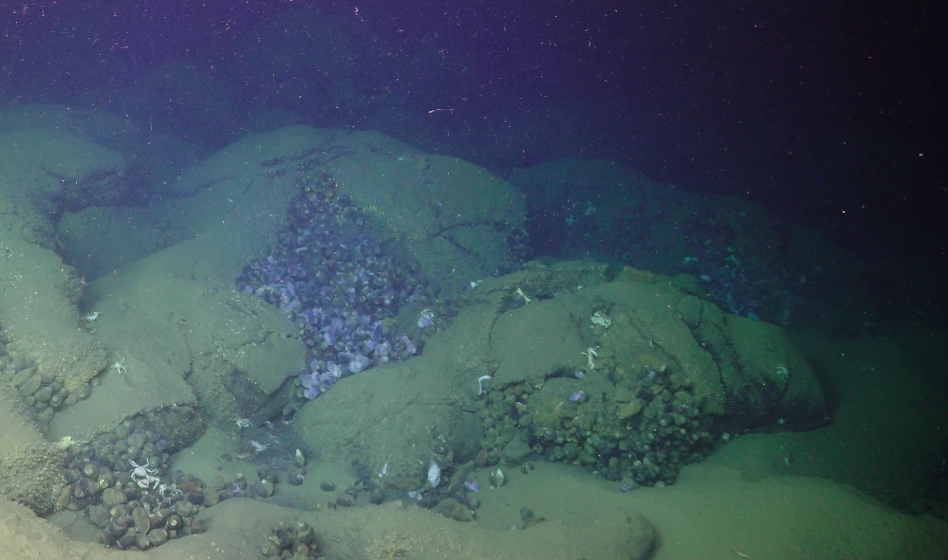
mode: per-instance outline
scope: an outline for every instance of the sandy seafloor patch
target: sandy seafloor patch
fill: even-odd
[[[824,428],[804,433],[750,435],[734,439],[704,463],[686,468],[674,486],[621,493],[617,484],[572,466],[535,461],[536,469],[526,474],[507,468],[508,482],[503,488],[488,490],[486,471],[472,473],[482,484],[476,523],[461,524],[419,508],[391,504],[372,506],[360,501],[356,507],[327,511],[303,511],[336,496],[318,489],[320,480],[332,480],[341,491],[355,479],[348,464],[325,464],[313,456],[302,488],[281,484],[270,503],[241,499],[228,500],[201,513],[210,527],[206,534],[178,539],[145,553],[108,551],[97,545],[70,540],[63,531],[13,502],[0,501],[0,560],[98,558],[210,559],[259,558],[257,551],[276,520],[306,519],[313,524],[329,559],[388,558],[451,559],[611,559],[626,516],[637,511],[652,523],[660,536],[655,560],[726,559],[948,559],[948,523],[923,516],[914,517],[897,512],[866,494],[910,507],[927,459],[945,438],[944,381],[937,378],[944,362],[945,333],[924,332],[893,339],[837,342],[814,338],[800,343],[809,360],[819,369],[832,400],[833,421]],[[233,426],[212,428],[193,446],[178,453],[173,466],[208,480],[218,475],[227,479],[255,468],[252,463],[220,458],[238,453]],[[57,515],[56,522],[77,537],[90,537],[78,513]],[[525,530],[514,530],[524,506],[547,521]],[[357,405],[346,411],[347,418],[381,416],[384,411]],[[171,348],[149,340],[148,350],[170,356]],[[6,424],[0,415],[0,431],[8,436],[23,426]],[[128,374],[110,373],[131,384],[141,369]],[[789,452],[795,457],[792,465],[784,464]],[[310,448],[319,449],[319,439],[313,439]],[[141,367],[129,358],[128,367]]]
[[[800,477],[768,478],[758,482],[745,482],[735,470],[711,464],[687,468],[678,484],[665,489],[646,489],[623,495],[582,472],[560,465],[541,465],[529,475],[515,474],[506,488],[486,491],[478,523],[459,524],[415,508],[365,506],[307,515],[321,537],[331,541],[330,558],[379,558],[384,556],[368,552],[378,542],[402,543],[405,552],[395,557],[416,558],[579,558],[546,549],[539,555],[530,532],[569,532],[574,524],[607,524],[626,507],[645,514],[660,534],[660,543],[655,560],[720,559],[750,558],[754,560],[943,558],[948,550],[948,529],[944,522],[899,514],[847,487],[823,480]],[[207,534],[173,541],[146,554],[99,550],[93,545],[70,543],[62,533],[20,507],[6,502],[0,509],[0,558],[255,558],[251,550],[266,537],[266,528],[279,518],[299,518],[279,508],[247,500],[231,500],[207,511],[210,529]],[[546,523],[525,531],[510,531],[506,525],[515,523],[520,504],[528,504],[547,519]],[[608,549],[598,549],[595,543],[587,544],[582,558],[614,558]]]
[[[888,391],[890,405],[900,411],[909,397],[883,386],[867,384],[866,378],[843,373],[832,380],[838,394],[848,380],[858,386],[841,394],[844,399],[835,423],[816,431],[792,434],[758,434],[739,437],[702,464],[686,468],[677,483],[667,488],[644,488],[621,494],[616,484],[596,478],[592,473],[567,465],[536,462],[536,469],[526,474],[507,468],[508,484],[498,489],[482,488],[476,523],[461,524],[414,507],[365,505],[325,512],[304,512],[243,499],[229,500],[204,512],[210,528],[207,534],[174,541],[146,553],[107,551],[92,545],[70,541],[60,530],[21,507],[7,502],[0,505],[0,560],[19,558],[258,558],[255,551],[277,519],[308,519],[326,544],[327,558],[562,558],[566,560],[614,558],[611,541],[588,537],[599,526],[606,533],[629,511],[641,513],[657,530],[660,543],[653,557],[657,560],[719,559],[786,560],[813,559],[943,559],[948,557],[948,523],[935,518],[902,514],[846,484],[827,479],[843,480],[851,472],[855,482],[865,483],[864,474],[872,469],[862,462],[879,451],[873,448],[854,456],[852,437],[864,425],[865,441],[873,441],[877,415],[891,415],[873,395]],[[212,429],[194,446],[178,455],[175,466],[208,478],[218,473],[228,477],[253,465],[221,461],[220,456],[233,450],[231,431]],[[319,480],[332,480],[342,488],[353,478],[345,466],[316,463],[301,489],[282,485],[272,502],[307,507],[334,497],[318,490]],[[513,530],[525,505],[547,521],[527,530]],[[583,543],[579,550],[551,550],[549,544],[557,536]],[[880,481],[892,481],[891,456],[877,474]],[[783,461],[788,445],[800,464],[788,467]],[[908,393],[931,386],[904,383],[898,386]],[[905,339],[875,346],[905,349]],[[880,435],[882,443],[898,440],[898,433]],[[824,478],[799,474],[822,469]],[[912,425],[903,414],[896,425]],[[487,472],[476,472],[474,476],[486,482]],[[353,410],[352,414],[369,414],[370,410]],[[838,346],[825,353],[838,356]]]

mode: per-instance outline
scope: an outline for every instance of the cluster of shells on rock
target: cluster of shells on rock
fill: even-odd
[[[87,506],[84,513],[89,522],[101,529],[100,540],[106,545],[113,548],[146,550],[163,544],[171,539],[203,532],[206,528],[204,522],[194,517],[201,507],[178,495],[162,499],[157,493],[141,493],[138,498],[109,506],[104,503]]]
[[[57,503],[58,508],[83,512],[88,521],[102,530],[100,537],[103,543],[114,548],[143,550],[162,544],[170,539],[204,531],[203,523],[195,516],[202,508],[211,507],[224,500],[236,497],[266,499],[274,494],[278,481],[283,480],[291,485],[303,478],[283,479],[281,474],[266,466],[257,468],[257,481],[252,481],[239,472],[228,482],[221,475],[207,482],[181,471],[167,472],[171,454],[192,444],[206,428],[197,410],[188,406],[178,406],[139,415],[122,422],[115,429],[97,436],[87,443],[68,443],[64,453],[64,477],[66,484]],[[140,465],[148,464],[157,480],[143,488],[132,475],[131,460]]]
[[[140,414],[123,421],[112,430],[99,434],[86,443],[71,442],[68,438],[63,441],[63,476],[66,484],[57,500],[57,508],[84,512],[89,521],[103,530],[102,541],[113,547],[147,549],[174,537],[201,531],[201,526],[192,522],[193,517],[205,500],[201,484],[181,473],[167,477],[168,466],[172,453],[193,443],[206,428],[196,408],[183,405]],[[133,463],[147,467],[158,481],[143,488],[132,475]],[[165,485],[166,491],[159,490],[159,485]]]
[[[524,381],[491,391],[480,414],[485,424],[485,435],[478,461],[483,464],[496,464],[505,458],[505,447],[518,437],[525,438],[532,452],[548,460],[579,464],[595,470],[606,479],[620,481],[623,489],[673,483],[684,465],[699,461],[710,452],[714,439],[712,433],[713,417],[702,414],[694,396],[693,386],[688,377],[663,369],[644,369],[636,375],[616,376],[606,391],[590,390],[585,381],[569,376],[551,378],[534,386]],[[570,399],[577,393],[583,394],[581,399]]]
[[[81,400],[88,398],[92,390],[90,383],[85,383],[71,391],[65,387],[63,381],[51,372],[39,372],[34,361],[17,354],[8,354],[6,348],[13,340],[7,332],[0,332],[0,379],[8,379],[28,407],[27,411],[31,419],[35,421],[39,431],[44,434],[48,433],[49,424],[56,412]]]
[[[266,560],[288,559],[293,560],[318,560],[319,556],[316,536],[314,529],[307,523],[303,521],[292,523],[280,522],[271,528],[271,533],[261,547],[261,552]]]
[[[317,510],[336,506],[347,507],[364,497],[368,503],[376,505],[393,501],[410,504],[433,512],[457,521],[466,522],[473,521],[481,504],[479,497],[479,484],[464,479],[473,469],[473,465],[455,465],[452,451],[444,445],[437,444],[432,451],[431,461],[418,472],[428,471],[428,480],[424,483],[420,482],[423,476],[408,474],[379,476],[378,472],[367,465],[357,461],[352,464],[359,477],[355,484],[346,489],[335,502],[316,506]],[[431,472],[435,464],[439,473],[438,484],[433,486]],[[325,491],[332,491],[336,486],[324,482],[319,487]]]
[[[369,234],[369,218],[355,206],[349,198],[339,193],[335,182],[328,174],[315,177],[303,176],[296,181],[300,190],[289,206],[287,224],[269,255],[246,266],[237,280],[238,287],[279,307],[296,326],[298,335],[307,346],[307,367],[298,375],[298,396],[311,400],[326,391],[342,376],[358,373],[383,362],[407,359],[420,351],[420,339],[408,336],[405,328],[398,328],[395,319],[400,309],[409,302],[416,302],[421,306],[432,305],[438,297],[437,289],[425,280],[418,268],[402,262],[385,252],[380,242]]]

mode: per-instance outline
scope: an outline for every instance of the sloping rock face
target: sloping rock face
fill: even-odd
[[[461,160],[426,155],[380,134],[294,127],[244,138],[168,181],[168,170],[154,170],[150,175],[165,178],[146,190],[155,194],[151,206],[130,210],[116,207],[140,200],[131,196],[149,176],[136,167],[136,137],[128,122],[94,110],[73,117],[55,106],[27,108],[4,120],[0,160],[0,231],[5,232],[0,280],[0,321],[11,338],[9,346],[19,358],[7,379],[34,410],[30,414],[51,438],[93,434],[144,410],[195,402],[200,397],[213,418],[278,414],[286,403],[303,404],[291,381],[308,361],[307,347],[293,315],[252,295],[233,290],[241,268],[267,255],[292,235],[288,225],[292,203],[306,184],[329,177],[338,196],[360,213],[359,230],[393,258],[413,268],[429,288],[426,302],[445,289],[456,290],[473,280],[509,269],[518,262],[511,249],[524,219],[519,197],[509,185],[485,171]],[[63,250],[79,269],[63,263]]]
[[[549,280],[531,279],[522,291],[542,294],[528,304],[499,315],[491,334],[497,366],[494,381],[500,383],[526,382],[537,383],[552,376],[585,378],[588,374],[611,372],[615,378],[642,378],[642,383],[674,374],[688,379],[694,393],[695,405],[704,412],[723,418],[736,417],[744,427],[755,427],[779,418],[793,426],[806,428],[825,421],[825,402],[814,372],[799,352],[788,342],[781,329],[767,323],[725,315],[715,306],[688,292],[692,286],[685,276],[679,281],[626,268],[617,280],[571,290],[552,274]],[[544,293],[557,295],[541,299]],[[551,280],[557,285],[543,286]]]
[[[68,367],[71,390],[94,379],[103,387],[77,408],[64,410],[51,421],[50,437],[95,433],[144,410],[201,401],[209,416],[232,422],[235,416],[259,420],[296,410],[304,403],[295,375],[312,360],[296,314],[234,289],[242,268],[278,251],[303,253],[304,247],[291,246],[298,228],[309,227],[293,209],[306,184],[331,182],[335,196],[360,214],[358,224],[328,224],[353,229],[383,249],[388,257],[416,271],[426,287],[421,300],[408,293],[398,296],[422,306],[473,281],[512,268],[524,217],[519,197],[504,181],[464,161],[422,154],[399,142],[372,132],[355,133],[293,127],[242,139],[156,188],[164,197],[143,210],[112,212],[108,206],[77,208],[69,200],[89,200],[91,204],[111,205],[124,193],[122,158],[86,139],[63,132],[52,145],[83,146],[85,167],[73,172],[60,165],[57,174],[70,173],[68,181],[51,175],[50,184],[64,190],[55,209],[71,209],[57,231],[71,255],[103,255],[85,263],[93,273],[110,272],[91,282],[83,292],[81,315],[75,308],[81,288],[56,309],[73,337],[86,341],[90,350],[73,343],[60,348],[63,357],[42,359],[39,366],[94,356],[88,367]],[[29,202],[50,241],[55,237],[40,204],[51,204],[35,181],[21,199]],[[33,340],[14,316],[7,322],[18,340]],[[305,258],[335,262],[340,256],[321,254]],[[20,135],[57,135],[46,130],[16,132]],[[55,160],[55,154],[45,154],[40,163]],[[52,265],[63,267],[53,253]],[[7,307],[18,310],[16,298]]]
[[[537,298],[521,308],[499,315],[490,337],[497,366],[493,381],[502,385],[501,395],[488,394],[487,413],[487,460],[518,462],[524,454],[516,434],[525,434],[532,451],[549,459],[582,463],[629,487],[673,483],[682,466],[703,459],[724,432],[780,425],[803,429],[825,422],[825,399],[812,368],[778,328],[768,324],[724,315],[717,307],[677,287],[672,280],[627,268],[616,280],[572,290],[532,283],[521,292],[556,293],[551,299]]]
[[[15,349],[11,347],[12,338],[0,329],[0,498],[21,503],[41,514],[52,513],[55,500],[63,485],[61,451],[45,440],[35,424],[30,422],[28,415],[34,411],[22,398],[23,388],[29,383],[36,387],[35,392],[45,390],[52,395],[53,391],[36,372],[32,364],[19,358]],[[8,384],[16,376],[19,384],[14,391]]]
[[[17,502],[26,505],[39,515],[46,515],[53,512],[56,499],[64,484],[62,477],[62,453],[54,446],[45,441],[40,433],[27,422],[22,413],[9,399],[4,398],[0,400],[0,462],[0,498]]]
[[[769,324],[731,317],[690,292],[695,282],[687,277],[672,279],[628,269],[612,279],[601,266],[568,263],[554,267],[532,266],[527,270],[487,281],[465,294],[455,319],[436,319],[441,332],[428,339],[422,357],[355,376],[332,390],[314,406],[302,409],[299,425],[318,434],[322,451],[331,456],[351,459],[376,471],[389,461],[390,484],[407,489],[420,485],[433,452],[446,471],[473,458],[480,464],[519,464],[531,456],[586,465],[629,486],[673,483],[682,466],[702,459],[727,431],[777,426],[805,429],[825,422],[825,398],[812,368],[779,329]],[[480,445],[471,448],[473,416],[482,420]],[[379,414],[352,414],[368,407]]]
[[[10,338],[8,351],[19,356],[18,365],[10,375],[32,369],[40,383],[20,383],[16,388],[32,410],[32,415],[44,433],[53,414],[75,392],[88,393],[90,381],[106,366],[107,351],[92,337],[79,328],[80,318],[76,305],[82,290],[80,275],[59,256],[52,223],[53,214],[65,207],[80,204],[82,200],[111,201],[120,190],[118,178],[124,168],[124,160],[117,152],[98,146],[87,138],[72,133],[43,130],[0,132],[0,213],[0,323]]]
[[[133,186],[128,177],[133,147],[104,148],[95,138],[108,137],[108,122],[121,129],[119,120],[91,118],[64,131],[47,126],[29,128],[27,120],[3,132],[0,156],[0,227],[4,233],[0,274],[0,325],[4,335],[0,378],[18,415],[9,421],[31,424],[33,443],[24,447],[8,440],[22,455],[4,457],[3,494],[31,504],[37,512],[50,512],[56,495],[52,481],[40,476],[27,484],[28,473],[58,472],[58,450],[42,442],[70,437],[78,441],[113,430],[123,421],[152,410],[172,410],[200,403],[208,418],[232,425],[235,416],[261,419],[303,405],[295,379],[306,362],[307,347],[292,315],[234,287],[242,267],[268,254],[285,236],[292,202],[311,179],[331,177],[335,190],[365,217],[360,227],[395,259],[411,263],[432,290],[425,298],[515,265],[510,243],[524,220],[517,195],[508,184],[480,169],[457,159],[428,156],[378,134],[329,131],[298,127],[246,138],[159,186],[164,198],[136,211],[112,212],[113,206],[125,203]],[[97,255],[89,264],[90,284],[57,253],[64,249],[72,256]]]

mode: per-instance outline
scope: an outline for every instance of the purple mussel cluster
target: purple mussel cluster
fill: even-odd
[[[378,241],[366,233],[366,215],[353,206],[348,198],[339,194],[331,176],[299,179],[300,192],[290,205],[286,227],[269,255],[245,267],[237,281],[240,288],[278,306],[297,326],[299,336],[306,342],[308,366],[299,374],[304,397],[311,400],[327,390],[341,377],[363,371],[380,363],[408,358],[419,351],[418,344],[403,333],[396,332],[394,317],[405,303],[430,301],[434,290],[413,267],[399,263],[385,252]]]

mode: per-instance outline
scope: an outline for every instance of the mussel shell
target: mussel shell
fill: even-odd
[[[72,496],[78,499],[87,498],[93,496],[99,492],[100,488],[98,483],[87,478],[82,477],[72,485]]]
[[[284,529],[279,529],[272,532],[272,533],[267,539],[272,543],[278,546],[281,550],[289,547],[293,542],[292,537],[288,531]]]
[[[169,540],[169,536],[167,531],[162,528],[151,529],[147,534],[149,539],[152,545],[157,546],[163,544]]]
[[[272,496],[274,492],[275,487],[272,481],[268,480],[262,480],[262,481],[251,486],[251,492],[256,495],[265,498]]]
[[[129,549],[135,546],[136,540],[136,535],[133,533],[127,533],[121,537],[117,539],[116,543],[116,547],[125,550]]]
[[[93,463],[89,462],[83,465],[81,469],[83,476],[93,479],[97,477],[99,472],[98,466]]]
[[[140,532],[136,532],[134,536],[135,540],[135,546],[140,550],[146,550],[151,548],[152,544],[147,534]]]
[[[190,502],[195,505],[204,505],[205,501],[205,497],[202,489],[201,491],[191,492],[186,495],[186,499]]]
[[[504,485],[506,481],[505,473],[499,468],[495,468],[494,470],[490,471],[489,478],[491,485],[498,488]]]
[[[165,523],[165,527],[170,530],[180,530],[184,524],[180,515],[173,514],[169,515]]]
[[[128,530],[130,522],[129,517],[122,515],[124,516],[113,517],[108,527],[108,531],[116,538],[122,537]]]
[[[110,547],[115,547],[117,543],[117,539],[107,530],[101,532],[99,536],[101,541],[105,546]]]
[[[312,544],[315,539],[315,534],[311,526],[300,520],[296,525],[297,538],[296,539],[298,543],[306,545]]]
[[[147,533],[151,528],[149,512],[143,507],[137,507],[132,510],[131,517],[134,523],[137,532],[142,533]]]
[[[93,506],[87,506],[84,511],[84,515],[89,522],[101,529],[106,529],[109,525],[111,521],[109,509],[101,505],[95,505]]]
[[[374,505],[381,505],[385,500],[385,493],[379,488],[374,488],[370,493],[368,497],[369,502]]]
[[[151,527],[163,527],[171,513],[170,509],[162,508],[155,511],[151,512],[149,522]]]
[[[176,513],[183,517],[189,517],[193,515],[198,511],[198,507],[192,503],[185,500],[177,502],[174,506]]]
[[[116,468],[121,470],[121,461],[119,457],[115,453],[111,453],[107,455],[99,458],[98,461],[100,464],[100,469],[111,469]]]
[[[72,484],[76,482],[82,477],[82,473],[79,469],[72,468],[64,470],[63,476],[67,483]]]
[[[266,466],[262,466],[257,468],[257,475],[260,480],[274,480],[274,473],[272,469]]]
[[[134,500],[138,498],[141,494],[141,490],[136,484],[132,482],[128,482],[123,486],[122,490],[128,500]]]
[[[290,475],[287,481],[290,485],[295,486],[299,486],[303,484],[305,480],[305,477],[303,473],[298,471]]]
[[[98,478],[98,482],[99,486],[103,489],[113,486],[115,482],[115,476],[110,472],[101,472]]]
[[[121,506],[127,502],[127,498],[120,488],[112,487],[103,490],[102,495],[102,503],[108,507]]]

